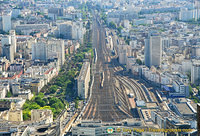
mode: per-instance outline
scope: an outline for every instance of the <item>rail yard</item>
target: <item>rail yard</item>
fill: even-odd
[[[127,76],[123,75],[124,70],[117,60],[117,52],[114,56],[110,54],[115,51],[109,49],[106,45],[106,38],[109,34],[101,24],[98,17],[94,17],[93,22],[93,39],[98,39],[93,41],[94,55],[94,59],[95,67],[93,67],[94,81],[92,88],[91,97],[88,101],[88,103],[82,114],[82,120],[101,120],[104,122],[114,122],[119,121],[130,118],[134,118],[136,113],[132,111],[133,105],[130,101],[129,94],[132,94],[132,100],[137,101],[152,102],[154,101],[145,86],[140,84],[133,79]],[[115,44],[118,42],[112,42]],[[141,116],[138,118],[142,118]]]

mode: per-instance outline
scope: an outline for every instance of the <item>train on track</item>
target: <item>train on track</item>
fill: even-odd
[[[104,72],[101,73],[101,78],[100,87],[103,88],[104,82]]]
[[[163,101],[162,97],[161,96],[157,90],[155,93],[155,95],[159,103],[162,103]]]
[[[93,49],[94,55],[94,63],[98,62],[97,61],[97,53],[96,48]]]

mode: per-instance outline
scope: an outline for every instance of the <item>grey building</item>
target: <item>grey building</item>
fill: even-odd
[[[200,80],[200,62],[196,61],[197,62],[193,62],[193,64],[191,68],[191,83],[194,84],[198,85],[200,82],[199,78]]]
[[[60,37],[66,39],[67,39],[71,40],[72,38],[72,23],[70,22],[65,22],[67,23],[62,23],[58,25],[59,38]]]
[[[156,66],[154,67],[159,67],[161,63],[162,51],[162,41],[160,36],[149,36],[145,41],[145,64],[147,67]]]
[[[3,56],[5,56],[7,60],[9,60],[12,64],[14,60],[14,48],[10,45],[12,44],[4,44],[6,45],[2,46],[2,52]]]

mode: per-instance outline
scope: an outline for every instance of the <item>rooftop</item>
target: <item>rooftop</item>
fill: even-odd
[[[81,69],[78,79],[79,80],[84,80],[88,69],[90,65],[90,63],[88,62],[84,62]]]
[[[176,106],[179,111],[182,115],[189,114],[194,114],[191,110],[186,103],[177,103]]]

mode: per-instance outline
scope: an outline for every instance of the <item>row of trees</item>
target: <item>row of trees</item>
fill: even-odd
[[[39,93],[39,95],[38,95],[31,100],[29,101],[28,99],[26,102],[23,106],[23,119],[26,120],[30,119],[31,117],[31,110],[34,109],[51,109],[53,113],[54,117],[54,118],[65,108],[65,104],[60,99],[53,96],[54,97],[45,97],[43,93]]]
[[[43,88],[42,91],[44,93],[40,93],[36,96],[30,101],[27,100],[23,107],[23,114],[24,120],[30,119],[31,113],[30,115],[30,111],[33,109],[51,109],[54,115],[54,118],[63,110],[68,103],[66,100],[70,99],[75,101],[75,107],[78,108],[79,99],[76,92],[75,87],[75,79],[79,74],[80,69],[81,71],[82,64],[85,57],[85,52],[93,54],[92,45],[91,40],[92,42],[92,37],[90,28],[91,23],[89,23],[87,27],[87,31],[84,37],[84,44],[80,46],[76,53],[66,57],[66,61],[59,73],[57,77],[56,77]],[[87,7],[83,7],[85,12],[86,10],[87,12]]]
[[[66,63],[59,73],[59,75],[42,90],[45,92],[38,95],[30,101],[26,101],[23,108],[23,114],[24,120],[30,119],[30,111],[33,109],[43,109],[43,108],[47,109],[51,109],[53,112],[55,117],[64,109],[66,101],[65,100],[66,97],[71,99],[75,99],[76,105],[77,108],[78,106],[78,100],[74,86],[75,86],[75,77],[77,77],[82,66],[83,58],[84,60],[84,54],[87,52],[92,52],[91,45],[87,46],[89,47],[85,47],[81,46],[77,53],[71,57],[71,62],[67,61]],[[44,95],[49,97],[43,97],[44,93],[46,94]],[[69,58],[66,59],[69,60]]]

